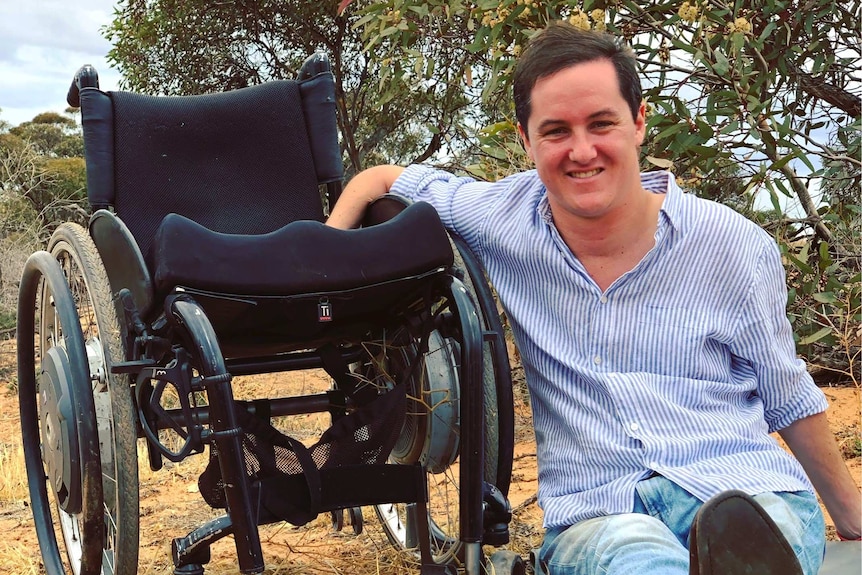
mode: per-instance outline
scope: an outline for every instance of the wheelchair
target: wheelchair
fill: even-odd
[[[498,547],[507,543],[514,421],[511,380],[503,333],[492,294],[475,260],[457,237],[449,237],[431,206],[385,197],[373,204],[361,229],[345,231],[324,226],[325,209],[337,200],[343,179],[333,76],[325,54],[308,57],[295,80],[278,80],[219,94],[163,97],[99,90],[97,71],[86,65],[76,73],[67,101],[81,109],[91,217],[87,228],[66,221],[57,228],[44,251],[34,252],[25,265],[19,290],[17,339],[20,413],[31,506],[46,573],[133,575],[137,573],[139,548],[138,439],[151,470],[199,454],[210,459],[198,482],[205,503],[225,513],[172,540],[171,551],[175,574],[204,574],[213,542],[232,535],[240,573],[261,573],[265,566],[259,526],[280,521],[300,526],[327,512],[339,523],[346,509],[357,524],[363,507],[372,505],[390,542],[414,558],[422,575],[525,572],[521,560],[502,549],[487,557],[483,545]],[[234,397],[233,377],[324,369],[333,385],[325,393],[240,401]],[[311,447],[278,430],[279,420],[314,413],[330,414],[332,424]]]

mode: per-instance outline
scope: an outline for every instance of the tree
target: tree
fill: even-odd
[[[62,158],[83,157],[83,142],[80,131],[74,118],[53,112],[46,112],[37,115],[31,121],[23,123],[9,130],[9,134],[28,141],[33,146],[37,153],[47,156]]]
[[[46,235],[59,222],[70,220],[86,223],[87,216],[86,197],[86,171],[83,157],[83,142],[80,130],[73,118],[49,112],[35,116],[33,120],[21,124],[0,135],[0,212],[3,216],[0,237],[29,236],[35,243],[47,239]]]
[[[76,221],[86,225],[88,214],[86,199],[86,180],[81,132],[73,118],[49,112],[37,116],[30,121],[14,127],[0,121],[0,331],[14,325],[18,283],[24,262],[33,251],[43,248],[56,224],[65,221]]]
[[[363,51],[360,33],[353,28],[358,16],[337,16],[334,4],[296,0],[234,0],[216,3],[205,0],[121,0],[113,22],[104,33],[114,43],[108,59],[122,72],[125,88],[152,94],[193,94],[217,92],[271,80],[295,77],[303,60],[314,51],[322,50],[330,56],[336,81],[339,118],[348,173],[382,161],[404,162],[432,156],[445,148],[447,140],[455,137],[470,102],[457,83],[416,84],[381,97],[379,86],[385,82],[395,64]],[[461,52],[438,52],[440,69],[458,69]]]

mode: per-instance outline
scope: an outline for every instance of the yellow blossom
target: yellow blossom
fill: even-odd
[[[734,20],[735,21],[728,26],[730,33],[739,32],[743,34],[750,34],[752,30],[752,25],[747,19],[743,17],[739,17]]]
[[[686,0],[680,7],[678,11],[678,16],[683,20],[692,23],[696,21],[699,14],[699,10],[697,6],[693,4]]]
[[[590,12],[590,16],[594,23],[597,30],[606,30],[605,15],[605,11],[601,9],[595,9]]]
[[[578,10],[570,15],[568,20],[570,24],[574,26],[585,30],[589,30],[590,28],[589,20],[587,14],[580,10]]]

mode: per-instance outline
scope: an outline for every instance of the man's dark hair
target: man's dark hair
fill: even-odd
[[[626,44],[608,33],[591,30],[583,30],[565,22],[554,22],[533,37],[520,57],[514,72],[513,95],[517,120],[526,132],[531,109],[531,93],[537,81],[572,65],[603,59],[609,60],[614,66],[622,96],[628,102],[634,120],[637,116],[642,99],[640,79],[636,68],[634,54]]]

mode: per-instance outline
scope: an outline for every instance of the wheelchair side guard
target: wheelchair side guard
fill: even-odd
[[[101,208],[91,216],[89,226],[90,233],[102,259],[114,294],[118,293],[122,287],[129,290],[139,314],[147,315],[153,306],[154,296],[153,282],[142,254],[130,231],[123,221],[110,211]],[[118,317],[123,318],[124,314],[118,312]]]
[[[504,330],[500,320],[496,301],[485,279],[484,273],[478,261],[464,241],[456,234],[449,235],[461,259],[466,275],[462,280],[470,283],[477,299],[476,303],[483,316],[483,340],[488,345],[486,361],[490,361],[494,369],[493,375],[496,390],[497,418],[497,465],[495,487],[501,491],[504,496],[508,496],[511,478],[514,455],[514,403],[512,379],[507,347],[504,338]]]
[[[384,223],[392,219],[413,203],[412,201],[402,196],[392,193],[387,193],[371,202],[364,215],[361,223],[362,227],[368,227]]]
[[[462,338],[461,365],[463,386],[461,396],[461,412],[465,414],[482,414],[482,416],[469,418],[462,427],[460,470],[461,491],[460,518],[461,541],[464,547],[464,562],[468,573],[480,573],[482,562],[483,517],[484,429],[484,415],[482,386],[478,384],[483,380],[482,329],[471,298],[465,286],[457,278],[449,277],[450,289],[459,317]]]
[[[210,433],[214,444],[222,455],[220,463],[224,480],[224,493],[229,508],[240,569],[244,573],[259,573],[264,567],[260,537],[257,527],[257,506],[253,502],[250,485],[245,476],[245,466],[240,438],[242,431],[237,421],[231,385],[231,376],[227,372],[214,329],[201,308],[190,297],[181,295],[167,299],[166,314],[169,321],[183,332],[181,337],[188,340],[189,349],[195,350],[198,368],[209,400]]]
[[[101,563],[101,541],[104,536],[102,474],[98,432],[86,351],[74,301],[62,269],[50,253],[42,251],[32,254],[25,264],[19,289],[17,345],[19,386],[19,399],[28,483],[38,539],[46,571],[50,575],[64,574],[53,526],[48,488],[56,495],[62,513],[68,514],[68,521],[80,521],[80,532],[86,540],[80,546],[82,572],[98,571]],[[42,381],[37,383],[34,346],[36,298],[42,279],[50,292],[64,333],[63,341],[55,344],[42,359],[42,365],[37,367]]]

